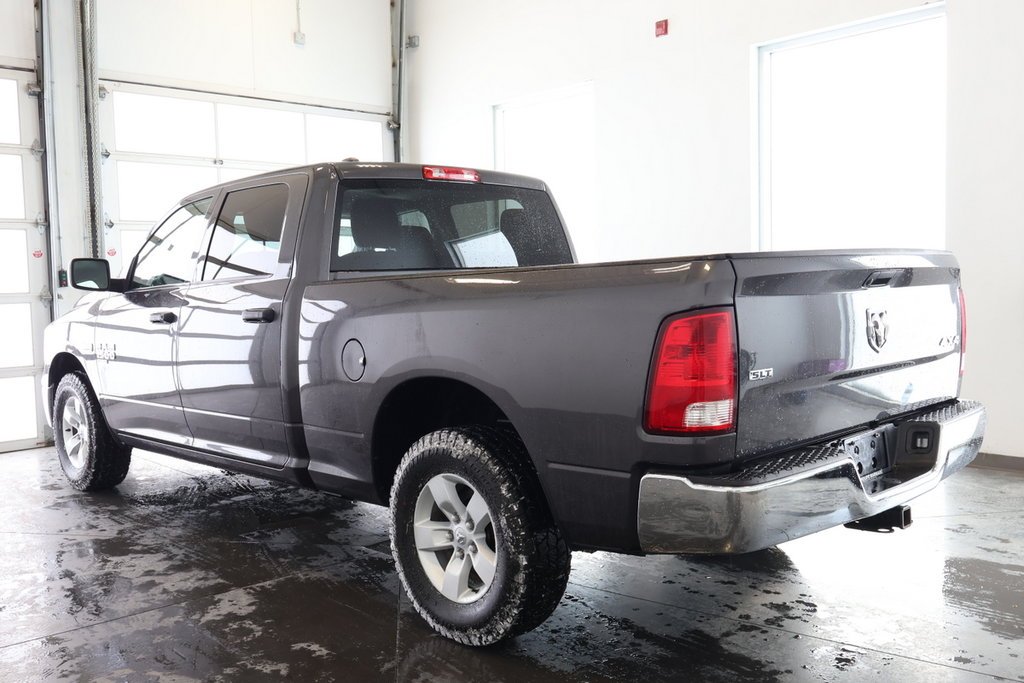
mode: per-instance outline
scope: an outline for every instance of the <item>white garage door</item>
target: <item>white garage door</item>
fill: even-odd
[[[123,272],[143,241],[152,224],[182,196],[214,184],[270,170],[319,161],[339,161],[352,156],[364,161],[391,160],[392,151],[385,117],[333,109],[133,85],[105,82],[106,95],[99,106],[101,144],[104,148],[103,199],[106,227],[103,239],[104,257],[111,261],[112,272]]]
[[[43,419],[38,391],[41,368],[41,331],[51,318],[47,280],[46,237],[42,229],[43,213],[42,177],[38,148],[38,107],[35,99],[27,95],[27,83],[35,78],[27,72],[0,69],[0,319],[3,330],[0,336],[0,452],[34,446],[43,440]]]

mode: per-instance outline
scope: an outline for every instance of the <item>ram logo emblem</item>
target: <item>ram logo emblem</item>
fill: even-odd
[[[866,311],[867,319],[867,335],[869,346],[875,351],[879,353],[888,340],[889,326],[887,320],[887,312],[884,310],[877,310],[869,309]]]

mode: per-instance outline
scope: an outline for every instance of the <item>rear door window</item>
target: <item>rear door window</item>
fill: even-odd
[[[287,184],[274,184],[234,191],[228,194],[216,221],[203,272],[203,280],[212,280],[250,276],[261,276],[274,273],[278,260],[282,232],[286,214],[289,191]]]

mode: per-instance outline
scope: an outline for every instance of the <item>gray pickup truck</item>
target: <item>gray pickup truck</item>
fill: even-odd
[[[338,163],[284,170],[217,186],[186,197],[156,226],[122,277],[113,279],[106,261],[82,258],[71,263],[72,283],[92,292],[46,330],[43,388],[61,465],[72,486],[87,491],[115,487],[128,472],[133,447],[390,506],[392,548],[398,572],[417,610],[441,635],[478,646],[533,629],[556,609],[568,579],[571,550],[606,550],[625,553],[745,553],[848,522],[874,528],[907,525],[907,503],[971,461],[980,449],[986,418],[981,404],[958,400],[964,360],[964,309],[957,261],[946,251],[886,251],[726,254],[591,265],[574,264],[574,252],[546,186],[537,180],[491,171],[403,164]]]

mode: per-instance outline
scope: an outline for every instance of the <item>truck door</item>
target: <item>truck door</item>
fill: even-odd
[[[206,254],[201,259],[197,281],[191,285],[181,311],[176,363],[182,404],[195,447],[217,454],[280,469],[288,460],[286,408],[282,391],[282,302],[289,283],[290,255],[281,253],[282,235],[294,240],[307,180],[306,175],[289,175],[228,191],[217,214]]]
[[[96,360],[98,392],[108,423],[115,430],[177,444],[189,444],[190,434],[182,411],[173,368],[175,333],[186,289],[194,276],[196,258],[208,223],[207,214],[213,198],[206,198],[180,206],[150,235],[137,256],[127,292],[112,295],[101,301],[97,308],[93,354]]]

